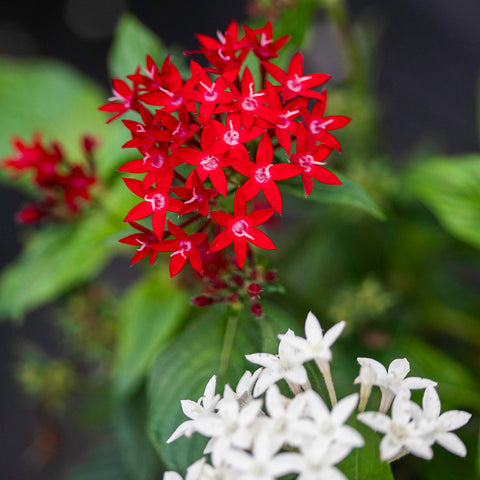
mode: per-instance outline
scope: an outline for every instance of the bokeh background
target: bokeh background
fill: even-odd
[[[480,60],[480,1],[474,0],[348,0],[353,21],[367,22],[378,43],[371,67],[371,80],[377,99],[386,148],[394,162],[403,162],[412,151],[427,141],[439,152],[454,153],[478,151],[478,121],[476,117]],[[0,55],[54,57],[70,63],[102,84],[106,90],[110,87],[106,64],[106,58],[116,23],[122,13],[131,12],[161,37],[167,45],[180,44],[187,50],[196,48],[195,31],[214,36],[216,29],[224,29],[232,19],[244,21],[252,7],[252,2],[234,1],[94,0],[71,0],[42,2],[0,2]],[[30,479],[34,480],[53,479],[88,447],[89,437],[67,422],[61,425],[62,443],[52,429],[40,428],[42,420],[13,378],[12,370],[18,342],[26,338],[38,343],[54,355],[60,352],[61,344],[49,322],[50,310],[45,308],[28,317],[21,327],[0,323],[0,467],[1,477],[10,480]],[[18,229],[12,217],[24,198],[14,190],[1,189],[0,267],[12,260],[19,251]],[[330,30],[319,15],[315,50],[307,56],[333,75],[343,76],[342,65],[335,57]],[[480,282],[474,276],[471,282]]]

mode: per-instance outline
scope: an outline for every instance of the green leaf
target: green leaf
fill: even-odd
[[[114,441],[106,441],[91,452],[88,458],[82,464],[75,468],[62,478],[66,480],[127,480],[129,479],[124,470],[120,452],[117,445]]]
[[[113,384],[115,393],[119,395],[129,394],[138,387],[154,359],[172,338],[184,318],[189,303],[187,295],[177,287],[174,281],[169,278],[166,268],[163,273],[158,271],[132,286],[125,295],[119,307],[119,317],[120,327],[118,344],[113,367]]]
[[[454,408],[469,408],[476,409],[480,403],[480,393],[478,389],[478,379],[468,371],[466,367],[459,362],[447,355],[441,350],[420,340],[411,339],[402,346],[402,352],[409,360],[412,367],[412,375],[430,378],[439,383],[438,388],[439,394],[442,400],[442,406],[443,410]]]
[[[343,471],[349,480],[393,480],[393,476],[389,464],[380,460],[379,449],[380,436],[372,430],[367,427],[356,420],[349,422],[364,438],[365,444],[362,448],[353,450],[348,457],[339,464],[339,468]]]
[[[160,38],[139,21],[136,17],[130,14],[125,14],[121,18],[117,25],[111,49],[108,58],[108,64],[109,72],[112,77],[122,77],[133,74],[138,65],[144,65],[146,54],[150,55],[160,68],[161,64],[167,55],[167,52]]]
[[[35,234],[26,245],[17,260],[6,267],[0,280],[0,317],[11,317],[16,320],[20,320],[28,311],[45,304],[83,282],[92,279],[103,267],[111,255],[105,241],[106,236],[114,231],[109,225],[105,225],[103,215],[92,215],[83,222],[58,226],[51,226]]]
[[[158,357],[152,370],[148,391],[149,412],[148,425],[149,434],[157,451],[169,469],[181,471],[201,456],[206,442],[205,438],[195,435],[190,438],[180,438],[168,446],[165,442],[177,427],[187,419],[182,412],[179,400],[186,399],[196,400],[201,396],[208,381],[215,374],[219,375],[217,382],[217,392],[223,392],[221,385],[226,381],[234,387],[245,370],[256,368],[246,361],[245,354],[261,351],[261,338],[258,322],[245,313],[240,315],[233,340],[232,348],[226,363],[224,341],[226,332],[232,333],[231,326],[235,320],[234,316],[227,317],[224,305],[209,307],[205,314],[193,323]]]
[[[412,191],[436,216],[445,229],[451,234],[476,248],[480,248],[480,190],[478,186],[480,182],[480,154],[466,154],[465,155],[435,158],[416,163],[406,172],[405,179],[406,187]]]
[[[120,179],[114,187],[109,189],[102,201],[85,211],[83,216],[72,223],[47,226],[31,235],[17,259],[4,269],[0,278],[0,317],[10,317],[15,320],[20,320],[29,311],[53,301],[73,288],[95,278],[112,256],[120,251],[122,245],[110,241],[122,224],[122,219],[126,210],[125,205],[130,195]]]
[[[51,60],[22,60],[0,57],[0,132],[0,158],[11,155],[10,137],[19,136],[30,142],[33,133],[38,132],[42,134],[45,141],[56,140],[62,144],[69,159],[78,162],[83,158],[80,142],[80,136],[89,133],[99,137],[100,145],[96,153],[98,172],[102,178],[106,178],[122,164],[125,158],[125,152],[120,147],[128,137],[123,126],[119,123],[115,125],[104,125],[108,115],[98,111],[98,107],[106,102],[107,94],[90,79],[67,64]],[[5,178],[6,174],[0,171],[1,176]]]
[[[159,469],[160,465],[158,458],[149,440],[147,433],[145,398],[142,391],[142,394],[126,402],[122,402],[115,405],[113,412],[113,427],[123,465],[131,480],[152,480],[158,477],[157,473]]]
[[[378,206],[360,185],[341,174],[335,173],[342,183],[342,185],[329,185],[316,182],[312,192],[307,198],[308,201],[318,203],[356,207],[369,213],[378,219],[384,220],[385,216]],[[305,198],[305,194],[302,184],[289,181],[282,184],[283,189],[291,194],[301,198]]]

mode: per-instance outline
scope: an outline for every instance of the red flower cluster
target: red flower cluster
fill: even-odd
[[[148,55],[143,72],[139,67],[126,80],[113,79],[113,98],[99,110],[114,113],[109,122],[128,111],[136,111],[140,117],[139,121],[123,120],[132,137],[123,147],[138,149],[141,158],[125,163],[119,171],[143,175],[142,179],[124,178],[127,187],[141,200],[124,218],[139,232],[122,239],[123,243],[139,246],[131,263],[149,255],[152,264],[158,251],[171,252],[170,272],[173,277],[188,260],[198,273],[204,272],[197,247],[203,242],[209,242],[209,252],[217,252],[233,243],[238,267],[243,268],[250,244],[266,249],[275,249],[274,243],[257,227],[266,222],[275,212],[282,213],[282,197],[277,183],[299,175],[303,182],[306,195],[311,193],[314,179],[327,184],[340,184],[338,178],[324,167],[326,158],[333,149],[340,150],[340,144],[330,131],[344,126],[351,120],[343,116],[324,116],[328,94],[314,90],[329,79],[328,75],[318,73],[304,74],[302,53],[295,53],[286,72],[271,62],[288,40],[288,35],[274,41],[271,22],[258,29],[243,28],[243,37],[236,23],[232,22],[224,33],[217,32],[218,39],[197,34],[201,47],[200,52],[211,65],[204,68],[194,61],[190,62],[190,78],[184,80],[168,55],[160,67]],[[255,55],[260,63],[261,85],[256,84],[250,68],[241,66],[249,54]],[[269,204],[269,208],[248,212],[248,202],[256,197],[262,192]],[[166,220],[170,212],[188,217],[180,226]],[[136,222],[151,216],[152,228],[147,228]],[[233,212],[227,213],[228,198],[231,193],[234,197]],[[187,234],[184,227],[193,224],[195,233]],[[283,148],[289,159],[279,154]]]
[[[14,151],[14,156],[3,159],[2,166],[12,172],[13,176],[17,178],[27,173],[33,174],[33,181],[40,195],[39,200],[24,207],[17,215],[18,221],[22,223],[35,223],[43,219],[67,221],[80,212],[82,204],[90,201],[90,188],[96,181],[93,164],[93,151],[96,145],[96,140],[92,137],[86,136],[81,139],[83,149],[86,159],[86,164],[70,163],[65,156],[61,146],[55,141],[46,146],[38,135],[33,135],[31,145],[19,138],[13,138],[12,143]]]

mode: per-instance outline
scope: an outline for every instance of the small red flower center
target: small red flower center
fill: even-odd
[[[255,180],[259,183],[266,183],[271,179],[271,175],[269,171],[269,170],[272,165],[269,165],[265,167],[259,167],[255,172]]]
[[[219,159],[215,156],[208,155],[204,156],[200,163],[205,170],[208,171],[212,171],[218,168],[219,163]]]
[[[189,200],[184,202],[186,204],[197,202],[201,203],[202,201],[203,203],[204,198],[202,194],[197,194],[195,187],[194,189],[193,187],[192,196]]]

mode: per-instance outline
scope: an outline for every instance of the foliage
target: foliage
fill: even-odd
[[[120,147],[126,139],[120,124],[104,125],[106,117],[97,110],[108,94],[70,66],[49,60],[17,61],[5,58],[0,60],[0,127],[0,156],[8,155],[10,135],[28,136],[41,129],[45,139],[56,139],[66,145],[71,157],[78,158],[78,136],[91,132],[101,138],[99,172],[102,183],[96,203],[74,223],[45,226],[26,235],[23,252],[3,271],[0,280],[0,317],[17,321],[42,306],[57,301],[60,314],[75,317],[68,305],[89,305],[97,313],[83,315],[93,321],[83,330],[95,337],[77,345],[63,365],[37,354],[24,357],[18,370],[21,382],[37,401],[66,406],[66,392],[52,397],[44,375],[53,364],[63,376],[66,364],[73,380],[68,385],[68,396],[88,392],[94,407],[84,401],[80,417],[103,418],[98,427],[98,446],[85,463],[65,477],[71,480],[105,478],[150,480],[166,467],[183,470],[200,453],[202,442],[182,439],[170,446],[164,442],[183,418],[179,400],[199,397],[212,373],[218,373],[221,383],[235,384],[246,365],[244,353],[274,350],[275,331],[302,330],[296,321],[312,309],[326,325],[346,318],[345,344],[332,366],[339,390],[350,390],[357,366],[351,364],[352,356],[377,356],[379,360],[408,356],[417,375],[436,379],[442,386],[446,406],[480,412],[478,315],[480,303],[475,287],[480,263],[480,154],[422,158],[400,168],[393,168],[379,141],[374,99],[358,65],[359,51],[351,77],[328,99],[333,109],[356,118],[341,136],[346,166],[338,159],[333,162],[343,186],[321,186],[306,201],[302,185],[288,184],[292,214],[285,214],[280,232],[273,232],[278,250],[266,260],[276,265],[287,295],[274,295],[263,303],[263,318],[255,319],[236,303],[208,306],[203,310],[191,306],[185,290],[192,286],[186,275],[176,283],[167,278],[165,263],[159,263],[147,274],[137,265],[127,288],[105,271],[114,259],[125,272],[124,249],[118,243],[123,217],[132,203],[115,171],[127,158]],[[159,63],[167,54],[164,43],[130,14],[120,20],[108,62],[112,76],[131,73],[150,54]],[[440,455],[439,466],[412,461],[393,469],[395,478],[450,478],[460,471],[465,478],[479,477],[474,459],[477,436],[470,425],[463,436],[470,455],[466,462],[451,462]],[[278,16],[279,35],[292,34],[295,46],[308,45],[317,2],[305,1]],[[350,480],[392,479],[389,467],[379,466],[376,447],[345,460],[341,467]],[[85,293],[85,285],[97,290],[105,282],[115,292],[107,307],[97,308],[101,300]],[[355,48],[342,16],[326,8],[349,50]],[[75,319],[56,325],[72,347]],[[95,316],[108,318],[115,334],[103,335]],[[379,436],[360,426],[368,444],[377,445]],[[89,376],[82,367],[85,358],[93,371]],[[101,355],[88,355],[94,343]],[[293,32],[287,19],[295,18]],[[252,19],[252,27],[262,21]]]

